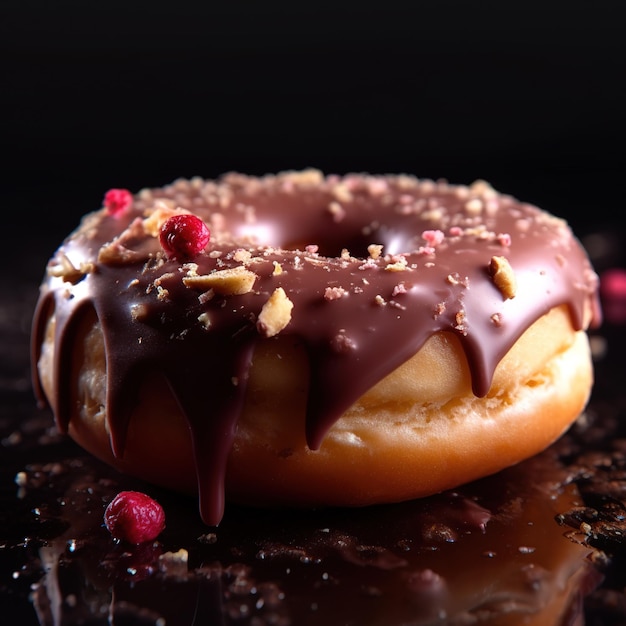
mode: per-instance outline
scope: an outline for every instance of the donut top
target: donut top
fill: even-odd
[[[51,259],[34,320],[33,358],[38,359],[48,316],[55,311],[55,397],[49,399],[61,430],[67,430],[70,413],[70,360],[77,324],[87,308],[95,309],[104,335],[107,373],[107,418],[114,454],[122,455],[126,430],[143,376],[155,371],[164,374],[187,419],[194,444],[202,517],[209,525],[218,523],[222,515],[225,466],[243,403],[255,344],[288,335],[305,347],[310,366],[306,435],[310,448],[317,449],[334,423],[362,394],[412,356],[437,331],[456,334],[467,356],[475,395],[487,395],[497,363],[532,323],[557,305],[567,305],[576,330],[598,321],[597,278],[583,249],[563,220],[495,191],[481,180],[469,187],[416,179],[405,175],[374,176],[366,175],[324,176],[315,169],[256,178],[230,173],[216,181],[180,180],[167,187],[109,197],[106,207],[87,216]],[[166,253],[159,237],[163,223],[173,216],[193,213],[211,230],[209,244],[186,259]]]

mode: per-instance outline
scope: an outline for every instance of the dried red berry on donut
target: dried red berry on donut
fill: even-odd
[[[161,228],[159,237],[160,243],[168,257],[180,260],[191,259],[202,251],[208,244],[210,237],[210,231],[204,222],[199,218],[194,215],[188,214],[180,214],[171,217],[165,221]]]
[[[114,538],[137,544],[153,540],[161,533],[165,526],[165,515],[161,505],[149,496],[143,493],[135,491],[122,491],[116,495],[106,508],[104,515],[105,525]]]
[[[114,216],[118,216],[127,210],[131,206],[133,199],[132,194],[126,189],[121,189],[113,188],[106,192],[104,199],[104,206],[108,214]]]

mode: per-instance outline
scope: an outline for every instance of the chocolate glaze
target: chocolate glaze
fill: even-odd
[[[107,375],[107,417],[114,453],[122,456],[126,429],[142,379],[154,371],[164,374],[188,420],[195,451],[202,517],[208,524],[218,524],[223,512],[224,469],[245,395],[247,377],[256,342],[266,339],[256,326],[259,313],[271,294],[280,286],[293,304],[291,320],[279,335],[289,335],[305,347],[311,368],[305,431],[310,448],[318,448],[329,428],[364,392],[416,353],[429,337],[440,331],[456,334],[467,356],[475,395],[487,395],[496,366],[520,335],[536,320],[557,305],[567,305],[575,329],[584,329],[588,310],[599,323],[596,295],[597,279],[581,246],[563,221],[479,183],[469,188],[399,176],[327,176],[311,171],[256,178],[233,174],[216,181],[179,181],[163,189],[142,191],[127,212],[114,218],[102,210],[87,216],[50,262],[33,325],[33,360],[38,360],[47,320],[52,312],[56,313],[55,396],[49,399],[61,431],[67,431],[70,414],[70,366],[77,326],[86,310],[95,309],[105,340]],[[143,219],[158,206],[181,207],[198,214],[213,230],[209,248],[193,259],[194,267],[166,258],[156,238],[144,231]],[[191,270],[200,275],[244,265],[257,276],[251,291],[241,295],[215,295],[207,300],[181,280]],[[493,256],[506,257],[515,275],[516,290],[513,298],[499,290],[488,270]],[[203,315],[212,321],[209,328],[198,319]],[[383,245],[380,257],[369,245]]]

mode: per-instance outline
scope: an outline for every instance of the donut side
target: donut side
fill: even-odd
[[[467,359],[455,336],[444,332],[431,337],[417,354],[367,392],[331,427],[318,451],[308,448],[305,436],[308,365],[302,346],[290,338],[259,344],[253,358],[246,399],[228,459],[225,482],[229,499],[250,504],[312,507],[332,505],[355,506],[398,501],[429,495],[498,471],[540,452],[558,438],[577,418],[588,400],[593,374],[587,335],[582,331],[574,331],[565,306],[551,310],[528,329],[498,365],[489,393],[480,399],[473,394]],[[106,414],[106,367],[102,332],[92,310],[84,315],[73,351],[71,436],[84,448],[121,471],[176,490],[194,493],[197,489],[197,472],[188,423],[166,381],[149,372],[141,386],[138,405],[130,418],[124,455],[114,455]],[[52,316],[39,365],[42,382],[48,396],[53,397],[54,320]]]

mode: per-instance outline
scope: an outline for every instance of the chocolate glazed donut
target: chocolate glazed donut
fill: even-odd
[[[226,496],[253,504],[360,505],[423,496],[501,469],[546,447],[575,419],[587,400],[592,377],[584,329],[599,321],[596,278],[585,253],[564,221],[494,190],[483,181],[467,187],[403,176],[328,176],[309,170],[256,178],[231,173],[216,181],[182,180],[162,189],[146,190],[87,215],[50,261],[33,324],[33,358],[37,393],[53,408],[58,424],[87,449],[121,469],[172,488],[199,492],[201,515],[209,525],[221,521]],[[207,247],[182,255],[163,248],[159,235],[171,217],[188,214],[201,218],[212,233]],[[525,367],[524,394],[536,394],[537,404],[503,388]],[[412,448],[397,455],[387,442],[378,467],[376,441],[382,437]],[[349,425],[341,431],[342,419],[382,429],[372,440]],[[473,422],[465,446],[462,420]],[[509,358],[525,336],[525,352]],[[417,390],[412,402],[406,400],[404,388]]]

